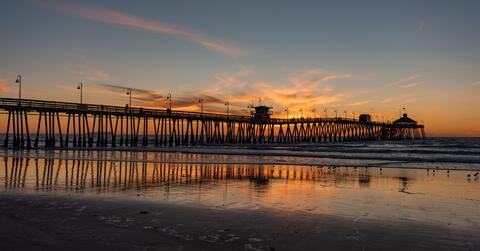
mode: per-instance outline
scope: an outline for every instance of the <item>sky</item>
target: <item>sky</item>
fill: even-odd
[[[480,1],[213,1],[99,0],[95,1],[3,0],[0,10],[0,97],[18,97],[18,85],[14,82],[18,73],[23,77],[22,98],[79,102],[80,96],[77,86],[82,81],[84,102],[124,106],[128,101],[127,88],[132,90],[132,106],[164,108],[168,106],[167,94],[171,93],[173,109],[195,111],[200,111],[199,99],[203,100],[205,111],[225,113],[227,101],[232,114],[248,114],[248,106],[262,104],[272,106],[275,117],[286,117],[286,107],[290,116],[319,117],[346,116],[351,118],[362,113],[372,114],[374,119],[387,121],[399,118],[402,108],[414,119],[425,124],[428,136],[480,136]]]

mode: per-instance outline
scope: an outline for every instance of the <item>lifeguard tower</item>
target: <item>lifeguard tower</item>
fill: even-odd
[[[268,106],[262,105],[258,105],[260,106],[253,106],[249,107],[254,109],[255,110],[251,112],[254,121],[257,122],[263,123],[271,121],[270,120],[270,115],[274,114],[269,110],[273,108]]]

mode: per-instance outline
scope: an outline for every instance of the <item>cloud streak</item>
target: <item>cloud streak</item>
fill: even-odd
[[[480,80],[478,81],[476,81],[470,84],[470,86],[480,86]]]
[[[111,80],[111,78],[110,74],[109,74],[103,70],[98,68],[88,68],[82,67],[77,69],[73,70],[73,74],[77,75],[90,82],[106,82]]]
[[[245,114],[249,111],[246,107],[251,104],[257,105],[260,98],[263,104],[274,106],[276,115],[282,114],[285,107],[289,107],[289,114],[298,116],[301,108],[306,112],[325,105],[332,104],[342,99],[346,95],[334,91],[329,82],[340,79],[349,78],[350,74],[340,73],[334,73],[321,69],[306,69],[298,71],[290,75],[286,84],[274,83],[263,80],[248,80],[254,73],[253,68],[243,66],[236,72],[223,72],[214,75],[215,83],[201,91],[194,91],[180,95],[173,95],[172,100],[172,105],[175,109],[189,111],[200,111],[200,100],[202,100],[205,112],[217,112],[222,113],[226,112],[226,102],[230,103],[230,111],[235,114]],[[132,92],[133,106],[139,106],[157,108],[166,108],[168,104],[167,95],[150,90],[135,88]],[[129,88],[124,86],[115,84],[98,84],[99,90],[95,92],[114,93],[124,93]],[[123,99],[127,100],[128,96],[124,95]]]
[[[246,53],[245,49],[236,46],[232,44],[206,35],[192,31],[182,27],[159,21],[146,19],[141,17],[137,17],[126,13],[94,5],[90,5],[73,3],[60,3],[56,2],[48,5],[53,9],[61,12],[70,15],[90,20],[117,25],[123,27],[157,33],[165,34],[181,38],[200,45],[211,50],[228,56],[234,58]]]
[[[397,81],[378,87],[366,90],[361,90],[360,93],[363,94],[368,94],[376,92],[390,88],[394,88],[394,87],[402,89],[411,88],[419,85],[423,82],[421,80],[420,82],[421,76],[419,75],[415,74],[406,77]]]

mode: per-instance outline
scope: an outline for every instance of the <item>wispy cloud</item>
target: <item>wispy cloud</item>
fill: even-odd
[[[394,98],[388,97],[389,98],[385,98],[381,100],[380,99],[380,103],[384,104],[388,104],[394,102],[395,100]]]
[[[90,82],[98,83],[105,82],[112,80],[110,74],[99,68],[78,67],[77,68],[73,70],[73,74],[78,75],[80,78]]]
[[[469,85],[472,86],[480,86],[480,80],[478,81],[473,82]]]
[[[374,100],[361,100],[363,101],[358,101],[348,104],[348,106],[359,106],[371,103]]]
[[[243,114],[248,111],[247,105],[252,104],[257,104],[260,99],[262,104],[275,106],[276,114],[282,113],[285,107],[289,107],[291,115],[298,115],[300,110],[308,111],[320,106],[334,103],[345,97],[344,93],[336,92],[329,83],[335,80],[349,78],[350,74],[329,72],[323,69],[305,69],[292,73],[288,78],[287,83],[274,83],[263,80],[248,80],[253,76],[254,71],[251,67],[241,66],[237,72],[224,72],[216,74],[213,76],[216,81],[209,87],[189,93],[185,93],[173,96],[172,101],[174,109],[193,111],[200,111],[200,106],[199,99],[203,101],[205,111],[214,112],[226,112],[225,102],[229,101],[231,113]],[[132,89],[132,98],[137,106],[164,108],[169,104],[165,94],[161,94],[153,90],[137,89]],[[127,87],[115,84],[99,84],[100,92],[122,93],[126,91]]]
[[[393,83],[393,85],[403,89],[407,88],[411,88],[419,85],[423,82],[420,80],[421,76],[416,74],[414,75],[412,75]]]
[[[234,104],[242,104],[245,108],[246,104],[256,103],[261,99],[262,103],[274,106],[276,110],[282,111],[287,106],[290,110],[290,114],[294,115],[302,109],[305,111],[310,110],[316,107],[337,102],[345,96],[343,93],[336,92],[329,82],[352,77],[347,73],[338,73],[326,71],[325,69],[303,69],[295,72],[290,75],[286,83],[274,83],[264,80],[260,80],[248,81],[245,77],[249,77],[253,74],[253,70],[248,68],[242,68],[239,72],[229,74],[223,73],[223,75],[229,75],[228,82],[222,81],[217,82],[214,89],[209,89],[209,94],[220,97],[224,97]]]
[[[237,57],[242,54],[247,53],[245,49],[236,46],[230,43],[199,33],[187,29],[182,27],[159,21],[146,19],[141,17],[134,16],[127,13],[122,12],[94,5],[81,4],[75,3],[56,2],[48,5],[52,8],[69,15],[75,16],[90,20],[117,25],[123,27],[170,35],[178,37],[198,44],[213,51],[232,57]]]
[[[105,91],[113,93],[125,93],[125,100],[130,97],[126,95],[127,91],[131,91],[132,100],[135,101],[137,106],[140,105],[146,107],[165,107],[165,95],[162,95],[155,91],[151,90],[136,88],[130,88],[125,86],[114,84],[106,84],[102,83],[97,85]]]
[[[360,91],[361,94],[368,94],[384,90],[393,88],[395,87],[403,89],[406,88],[411,88],[421,84],[424,81],[421,81],[421,76],[417,74],[414,74],[393,82],[377,87]]]
[[[410,88],[420,85],[418,84],[422,84],[419,82],[414,82],[410,83],[406,83],[400,84],[399,83],[398,88],[406,89],[404,88]]]

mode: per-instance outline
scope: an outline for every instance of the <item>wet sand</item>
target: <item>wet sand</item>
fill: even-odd
[[[147,202],[140,196],[134,199],[126,199],[72,195],[57,195],[42,193],[27,194],[7,191],[0,193],[0,250],[136,250],[480,250],[480,226],[468,228],[455,228],[408,220],[373,220],[360,217],[353,218],[298,212],[287,212],[278,210],[246,210],[215,208]]]

